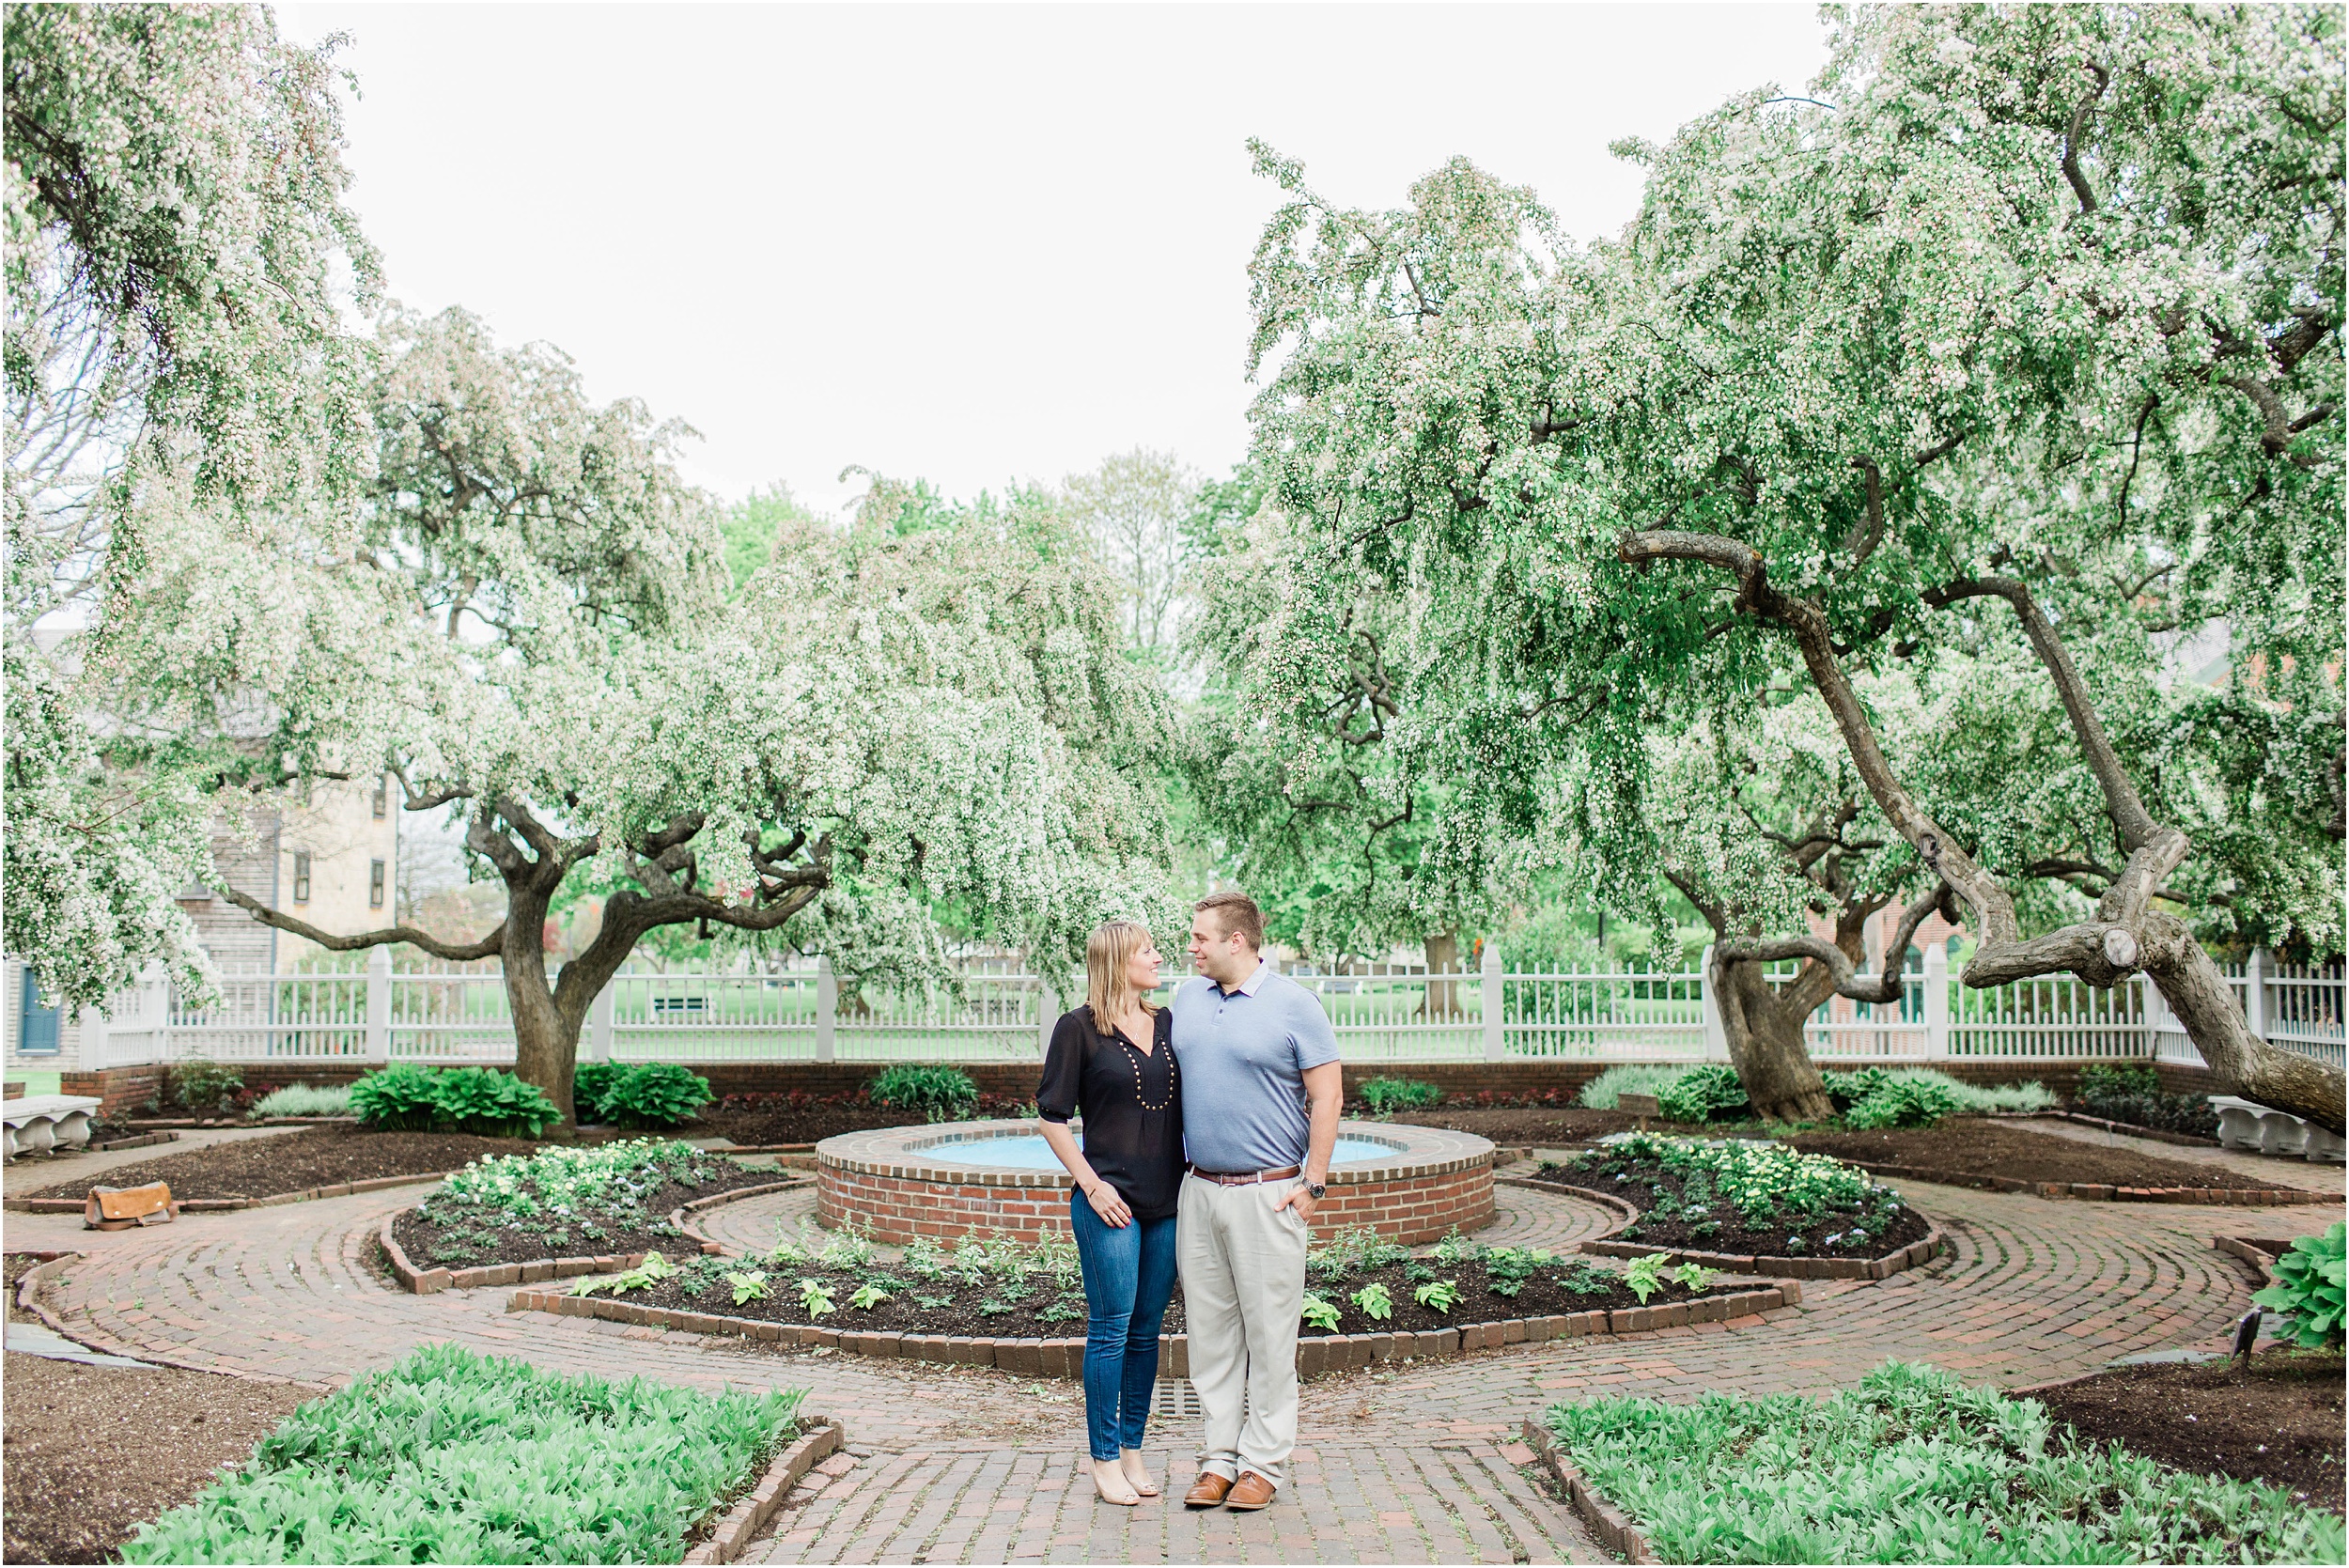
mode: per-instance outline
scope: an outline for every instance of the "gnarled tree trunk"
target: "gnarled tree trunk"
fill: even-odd
[[[1423,1013],[1431,1017],[1455,1017],[1459,1011],[1456,981],[1439,980],[1437,976],[1456,973],[1458,970],[1458,940],[1456,931],[1427,935],[1423,939],[1423,952],[1429,978],[1423,1005]]]
[[[1809,1056],[1803,1032],[1804,1021],[1818,1002],[1804,1004],[1800,975],[1789,986],[1792,995],[1773,992],[1761,963],[1722,959],[1717,952],[1709,975],[1733,1065],[1757,1116],[1766,1120],[1793,1122],[1825,1120],[1834,1111],[1819,1071]]]
[[[2241,1096],[2299,1116],[2339,1134],[2345,1128],[2341,1073],[2302,1054],[2274,1047],[2252,1032],[2226,978],[2181,922],[2160,911],[2148,911],[2141,923],[2140,963],[2216,1076]]]

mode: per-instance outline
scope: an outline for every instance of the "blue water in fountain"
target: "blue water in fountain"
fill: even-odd
[[[921,1157],[966,1164],[1039,1170],[1060,1170],[1060,1162],[1040,1134],[989,1139],[963,1140],[926,1146],[913,1152]],[[1341,1164],[1392,1157],[1402,1151],[1370,1140],[1342,1137],[1337,1140],[1331,1162]]]

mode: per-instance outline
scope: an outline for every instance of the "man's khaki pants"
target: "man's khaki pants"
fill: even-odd
[[[1296,1356],[1310,1226],[1294,1209],[1273,1205],[1301,1185],[1300,1178],[1227,1187],[1186,1175],[1180,1193],[1177,1244],[1190,1374],[1205,1420],[1201,1469],[1236,1481],[1241,1471],[1252,1471],[1278,1484],[1296,1440],[1299,1394]]]

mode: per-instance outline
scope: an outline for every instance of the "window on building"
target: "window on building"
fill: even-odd
[[[377,819],[382,819],[387,815],[388,804],[388,781],[380,777],[373,792],[371,801],[371,815]]]
[[[369,904],[371,908],[381,908],[385,901],[386,880],[386,862],[381,858],[370,861],[369,888]]]
[[[307,902],[311,894],[311,853],[304,851],[296,851],[293,856],[293,898],[296,903]]]

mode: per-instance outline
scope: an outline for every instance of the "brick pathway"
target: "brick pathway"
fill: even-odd
[[[1879,1283],[1810,1281],[1802,1308],[1733,1331],[1716,1324],[1625,1339],[1563,1341],[1313,1379],[1302,1399],[1299,1477],[1280,1504],[1255,1516],[1191,1515],[1164,1501],[1130,1511],[1093,1503],[1080,1465],[1081,1405],[1071,1383],[1022,1384],[994,1370],[902,1364],[505,1310],[502,1289],[413,1297],[390,1291],[372,1254],[381,1216],[416,1200],[412,1188],[226,1215],[189,1216],[166,1229],[88,1235],[71,1217],[7,1215],[8,1248],[82,1248],[91,1252],[47,1296],[75,1336],[100,1347],[324,1385],[386,1362],[418,1342],[454,1340],[556,1369],[636,1374],[699,1387],[807,1386],[811,1405],[845,1421],[854,1452],[796,1494],[765,1551],[776,1560],[1600,1560],[1576,1521],[1520,1471],[1509,1448],[1519,1421],[1550,1401],[1602,1390],[1689,1399],[1704,1391],[1812,1391],[1845,1386],[1890,1355],[1925,1360],[2007,1387],[2087,1372],[2123,1353],[2217,1341],[2245,1308],[2250,1286],[2239,1265],[2208,1245],[2213,1234],[2291,1236],[2331,1219],[2330,1211],[2077,1203],[1902,1183],[1951,1233],[1954,1255]],[[1493,1239],[1559,1246],[1602,1221],[1573,1201],[1503,1187]],[[1192,1415],[1177,1384],[1149,1452],[1176,1487],[1187,1477]],[[745,1202],[725,1228],[763,1245],[807,1198],[799,1192]]]

